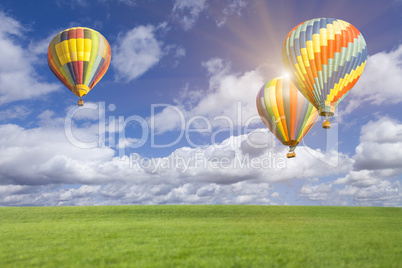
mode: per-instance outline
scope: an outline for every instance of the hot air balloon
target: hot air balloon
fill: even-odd
[[[285,40],[282,51],[282,59],[285,67],[289,73],[291,79],[304,96],[317,108],[320,116],[325,116],[326,118],[323,123],[323,128],[330,128],[330,123],[328,118],[334,115],[335,109],[350,91],[360,77],[364,69],[367,58],[367,49],[365,40],[359,31],[352,25],[342,20],[327,18],[318,18],[306,21],[300,24],[290,31]]]
[[[261,88],[257,96],[257,106],[258,112],[262,120],[271,131],[284,145],[289,146],[290,150],[287,156],[288,158],[295,157],[295,153],[294,150],[302,138],[306,135],[316,122],[318,118],[318,112],[314,106],[301,94],[288,77],[279,77],[269,81],[268,83]]]
[[[78,106],[83,106],[83,102],[82,98],[96,85],[106,72],[109,66],[111,58],[111,49],[107,40],[98,32],[89,28],[79,27],[75,27],[63,31],[55,36],[49,45],[48,50],[48,64],[51,70],[62,83],[79,98]]]

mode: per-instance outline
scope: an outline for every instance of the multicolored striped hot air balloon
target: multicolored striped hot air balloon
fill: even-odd
[[[284,145],[289,146],[290,151],[287,155],[288,158],[295,157],[295,153],[294,150],[302,138],[306,135],[316,122],[318,118],[318,113],[315,107],[301,94],[293,83],[286,77],[279,77],[269,81],[268,83],[261,88],[257,96],[257,109],[262,120],[271,131]]]
[[[78,105],[83,107],[83,102],[82,98],[96,85],[106,72],[109,66],[111,58],[111,49],[107,40],[98,32],[89,28],[79,27],[75,27],[63,31],[55,36],[49,45],[48,52],[48,63],[51,70],[60,81],[71,91],[80,98]]]
[[[334,115],[335,109],[350,91],[360,77],[364,69],[367,58],[367,49],[365,40],[359,31],[352,25],[342,20],[327,18],[319,18],[306,21],[295,27],[287,36],[284,42],[282,53],[282,59],[285,67],[290,75],[291,79],[306,98],[316,107],[321,117],[325,115],[326,119],[323,124],[323,128],[330,128],[330,123],[327,118]]]

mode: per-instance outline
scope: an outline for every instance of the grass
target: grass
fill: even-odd
[[[402,208],[356,207],[253,206],[219,205],[170,206],[113,206],[91,207],[0,207],[0,267],[86,267],[90,266],[147,267],[402,267]]]

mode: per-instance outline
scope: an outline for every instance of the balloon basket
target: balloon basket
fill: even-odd
[[[80,100],[78,102],[78,106],[81,106],[79,107],[84,106],[84,103],[81,97]]]
[[[290,152],[289,153],[288,152],[286,156],[288,157],[286,158],[294,158],[296,156],[295,152]]]
[[[325,129],[330,129],[331,128],[331,124],[329,120],[327,119],[322,123],[322,127]]]

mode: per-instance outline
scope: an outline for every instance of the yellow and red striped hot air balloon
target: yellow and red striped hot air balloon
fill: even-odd
[[[83,102],[82,98],[96,85],[106,72],[109,66],[111,58],[111,49],[107,40],[98,32],[89,28],[79,27],[75,27],[63,31],[55,36],[49,45],[48,52],[48,63],[51,70],[60,81],[71,91],[80,98],[78,104],[79,106],[83,106]]]
[[[364,69],[367,58],[367,49],[365,40],[359,31],[352,25],[342,20],[327,18],[319,18],[306,21],[298,25],[290,31],[285,40],[282,51],[282,59],[285,67],[289,73],[291,79],[304,96],[316,107],[321,117],[325,115],[326,119],[323,123],[323,128],[330,128],[330,123],[327,118],[334,115],[335,109],[350,91],[360,77]]]
[[[257,109],[262,120],[271,131],[284,145],[289,146],[290,151],[287,155],[288,158],[295,157],[295,153],[294,150],[302,138],[306,135],[316,122],[318,118],[318,113],[315,107],[301,94],[293,83],[286,77],[279,77],[269,81],[268,83],[261,88],[257,96]]]

